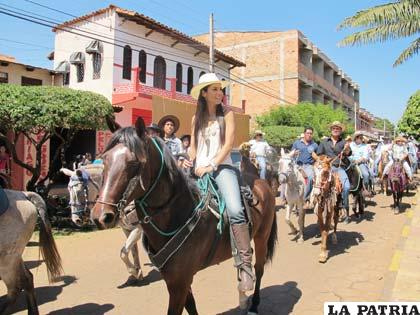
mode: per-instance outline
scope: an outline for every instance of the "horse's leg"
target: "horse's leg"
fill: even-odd
[[[175,281],[167,283],[169,294],[169,305],[167,315],[181,315],[186,304],[186,300],[189,293],[190,284],[186,283],[186,279],[182,279],[181,281]],[[193,281],[187,281],[191,283]]]
[[[338,208],[334,207],[334,211],[333,216],[334,227],[332,237],[332,242],[335,246],[338,242],[336,232],[337,231],[337,227],[339,219],[339,213]]]
[[[0,275],[5,284],[7,288],[7,294],[6,299],[3,305],[0,305],[0,313],[1,315],[10,313],[10,307],[14,305],[18,295],[22,289],[21,282],[21,276],[19,272],[20,266],[19,262],[15,260],[11,261],[7,267],[3,269],[8,271],[1,274]]]
[[[141,232],[140,228],[135,228],[134,230],[130,231],[123,228],[123,231],[127,238],[126,242],[125,243],[120,252],[120,257],[125,264],[127,269],[127,270],[131,276],[137,279],[141,279],[142,277],[142,273],[139,274],[139,269],[130,261],[129,257],[129,253],[140,238],[141,234]],[[138,251],[137,254],[138,256]]]
[[[38,315],[39,313],[35,295],[34,290],[33,276],[29,269],[25,266],[23,261],[21,261],[21,264],[22,286],[25,292],[27,302],[28,310],[28,314],[34,315]]]
[[[298,243],[302,244],[304,241],[304,229],[305,215],[306,211],[304,207],[303,206],[303,202],[299,202],[298,205],[299,215],[298,219],[299,231]]]
[[[365,203],[364,197],[361,191],[360,190],[358,195],[359,203],[359,216],[363,217],[364,213]]]
[[[256,280],[254,292],[251,306],[249,310],[248,314],[258,314],[258,307],[260,303],[260,292],[261,280],[263,276],[264,272],[264,266],[266,262],[267,252],[267,241],[268,237],[261,237],[257,236],[254,238],[255,250],[255,264],[254,266],[255,270]],[[240,307],[244,309],[246,306],[247,299],[246,301],[245,299]]]
[[[298,232],[293,224],[290,219],[291,213],[291,211],[294,205],[294,203],[289,203],[289,201],[286,207],[286,211],[285,218],[286,222],[290,228],[291,230],[290,234],[297,234]]]
[[[190,286],[188,293],[187,298],[186,296],[185,308],[187,311],[189,315],[198,315],[198,311],[197,310],[195,300],[192,291],[191,287]]]
[[[323,263],[327,261],[326,243],[328,234],[328,230],[326,224],[324,224],[323,211],[325,211],[323,208],[325,205],[322,207],[319,204],[318,213],[318,223],[320,228],[321,240],[321,252],[319,256],[319,262]]]

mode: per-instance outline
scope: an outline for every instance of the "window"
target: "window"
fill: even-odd
[[[139,81],[143,83],[146,83],[146,78],[147,60],[147,56],[144,50],[141,50],[139,53]]]
[[[166,89],[166,63],[163,57],[159,56],[158,55],[155,59],[154,64],[154,81],[153,86],[157,88],[164,89]]]
[[[190,67],[188,68],[187,77],[187,94],[190,94],[191,90],[193,86],[193,79],[194,81],[193,75],[193,71],[192,67]]]
[[[77,82],[83,82],[84,76],[84,64],[82,63],[80,63],[76,65],[77,75]]]
[[[0,72],[0,83],[8,83],[8,73],[4,72]]]
[[[63,85],[69,85],[70,79],[70,73],[68,72],[64,73],[63,74]]]
[[[24,86],[37,86],[42,85],[42,80],[33,78],[26,77],[22,76],[21,81],[21,85]]]
[[[100,79],[100,75],[102,63],[102,57],[100,53],[94,53],[92,54],[93,72],[93,79]]]
[[[181,63],[177,63],[176,68],[176,91],[181,92],[182,92],[182,72],[183,70],[182,65]]]
[[[122,78],[125,79],[131,80],[132,60],[132,50],[130,46],[126,45],[124,48],[123,55],[123,69]]]

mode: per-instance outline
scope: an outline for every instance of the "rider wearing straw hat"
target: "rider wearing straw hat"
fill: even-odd
[[[331,125],[330,123],[331,136],[322,141],[319,146],[317,150],[317,155],[326,155],[331,158],[336,158],[332,165],[332,170],[337,173],[340,178],[341,183],[343,188],[342,193],[343,207],[347,210],[349,210],[349,201],[350,183],[347,175],[345,170],[350,164],[348,158],[351,154],[350,144],[345,141],[342,137],[342,134],[345,128],[343,124],[338,121],[334,121]],[[350,218],[346,218],[344,222],[349,224]]]
[[[260,130],[256,130],[254,134],[254,139],[248,142],[251,146],[251,153],[255,154],[255,156],[258,162],[260,169],[261,169],[260,176],[261,179],[266,179],[266,158],[267,154],[270,149],[270,147],[263,137],[265,134]]]
[[[369,147],[366,143],[363,143],[364,136],[362,132],[358,131],[354,133],[354,141],[350,145],[352,151],[352,155],[348,158],[358,166],[362,174],[363,180],[363,185],[366,190],[369,186],[369,180],[373,178],[373,174],[371,174],[368,164],[370,158],[370,154]]]
[[[184,160],[183,167],[192,167],[195,159],[195,174],[200,177],[207,173],[213,176],[226,203],[226,208],[231,226],[233,236],[236,247],[233,251],[236,255],[235,260],[239,273],[240,281],[238,287],[240,291],[248,291],[253,289],[255,279],[252,267],[252,252],[249,230],[241,200],[240,191],[236,169],[232,165],[230,154],[233,147],[235,134],[235,124],[233,112],[223,107],[222,101],[224,96],[223,89],[227,86],[228,82],[220,80],[215,73],[206,73],[199,78],[199,83],[191,91],[191,96],[197,100],[197,109],[192,121],[191,144],[189,152],[191,160]]]
[[[404,137],[400,136],[399,136],[394,139],[394,143],[391,148],[391,157],[389,162],[388,163],[385,167],[383,172],[382,179],[383,180],[385,175],[389,175],[388,174],[395,159],[396,160],[402,161],[403,165],[403,167],[410,182],[412,179],[412,174],[411,169],[406,159],[408,158],[408,151],[407,144],[406,146],[407,141]]]

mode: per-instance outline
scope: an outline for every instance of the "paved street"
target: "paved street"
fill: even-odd
[[[405,249],[401,245],[402,238],[407,237],[406,221],[412,217],[418,217],[419,209],[415,209],[415,194],[410,192],[410,196],[403,199],[405,212],[399,215],[394,215],[389,206],[393,197],[376,196],[366,209],[366,218],[362,221],[353,221],[348,225],[339,224],[338,245],[330,245],[330,257],[326,264],[318,264],[318,255],[320,250],[319,239],[315,237],[318,231],[314,214],[308,214],[306,221],[306,241],[302,246],[293,241],[284,222],[284,209],[280,210],[277,215],[279,226],[279,242],[273,264],[267,266],[263,284],[260,314],[296,314],[301,315],[322,314],[323,301],[376,301],[396,295],[394,286],[401,285],[401,277],[398,273],[408,262],[398,260],[398,253]],[[78,234],[58,238],[57,243],[63,259],[66,275],[63,282],[52,285],[48,285],[44,264],[39,263],[37,247],[33,246],[28,247],[25,253],[25,259],[34,274],[36,290],[41,314],[166,314],[168,296],[164,283],[157,272],[152,270],[144,253],[141,254],[146,278],[141,286],[118,288],[127,278],[126,270],[118,256],[124,237],[120,229]],[[239,314],[235,277],[232,260],[208,269],[197,274],[193,286],[197,304],[200,314]],[[18,314],[26,314],[23,295],[19,299]],[[0,296],[5,295],[5,287],[0,285]]]

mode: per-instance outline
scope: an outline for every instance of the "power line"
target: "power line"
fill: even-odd
[[[6,15],[22,20],[50,28],[55,27],[60,30],[66,32],[71,33],[76,35],[94,40],[100,40],[105,43],[115,46],[123,48],[125,47],[122,45],[106,41],[100,38],[94,37],[87,35],[75,32],[66,28],[75,29],[68,26],[64,28],[56,25],[46,20],[37,18],[32,16],[29,17],[25,14],[20,14],[24,16],[16,15],[20,12],[14,12],[11,10],[4,9],[0,9],[0,13]],[[283,99],[264,90],[249,84],[238,81],[228,77],[222,74],[223,77],[261,93],[281,101],[289,102]],[[190,65],[168,58],[165,59],[175,62],[178,62],[185,65],[190,66]],[[184,58],[186,57],[171,53],[167,53],[177,57]],[[198,69],[206,71],[208,69],[197,66],[194,66]],[[93,33],[77,29],[78,32],[82,32],[91,34]],[[217,66],[216,67],[224,71],[227,70]],[[158,55],[147,53],[148,54],[157,57]],[[132,49],[135,51],[139,51],[141,50]],[[152,50],[157,50],[151,47],[150,47]],[[242,79],[241,80],[246,82],[246,80]],[[122,42],[121,39],[117,41]],[[24,0],[29,1],[31,0]],[[146,46],[142,45],[144,47]]]

